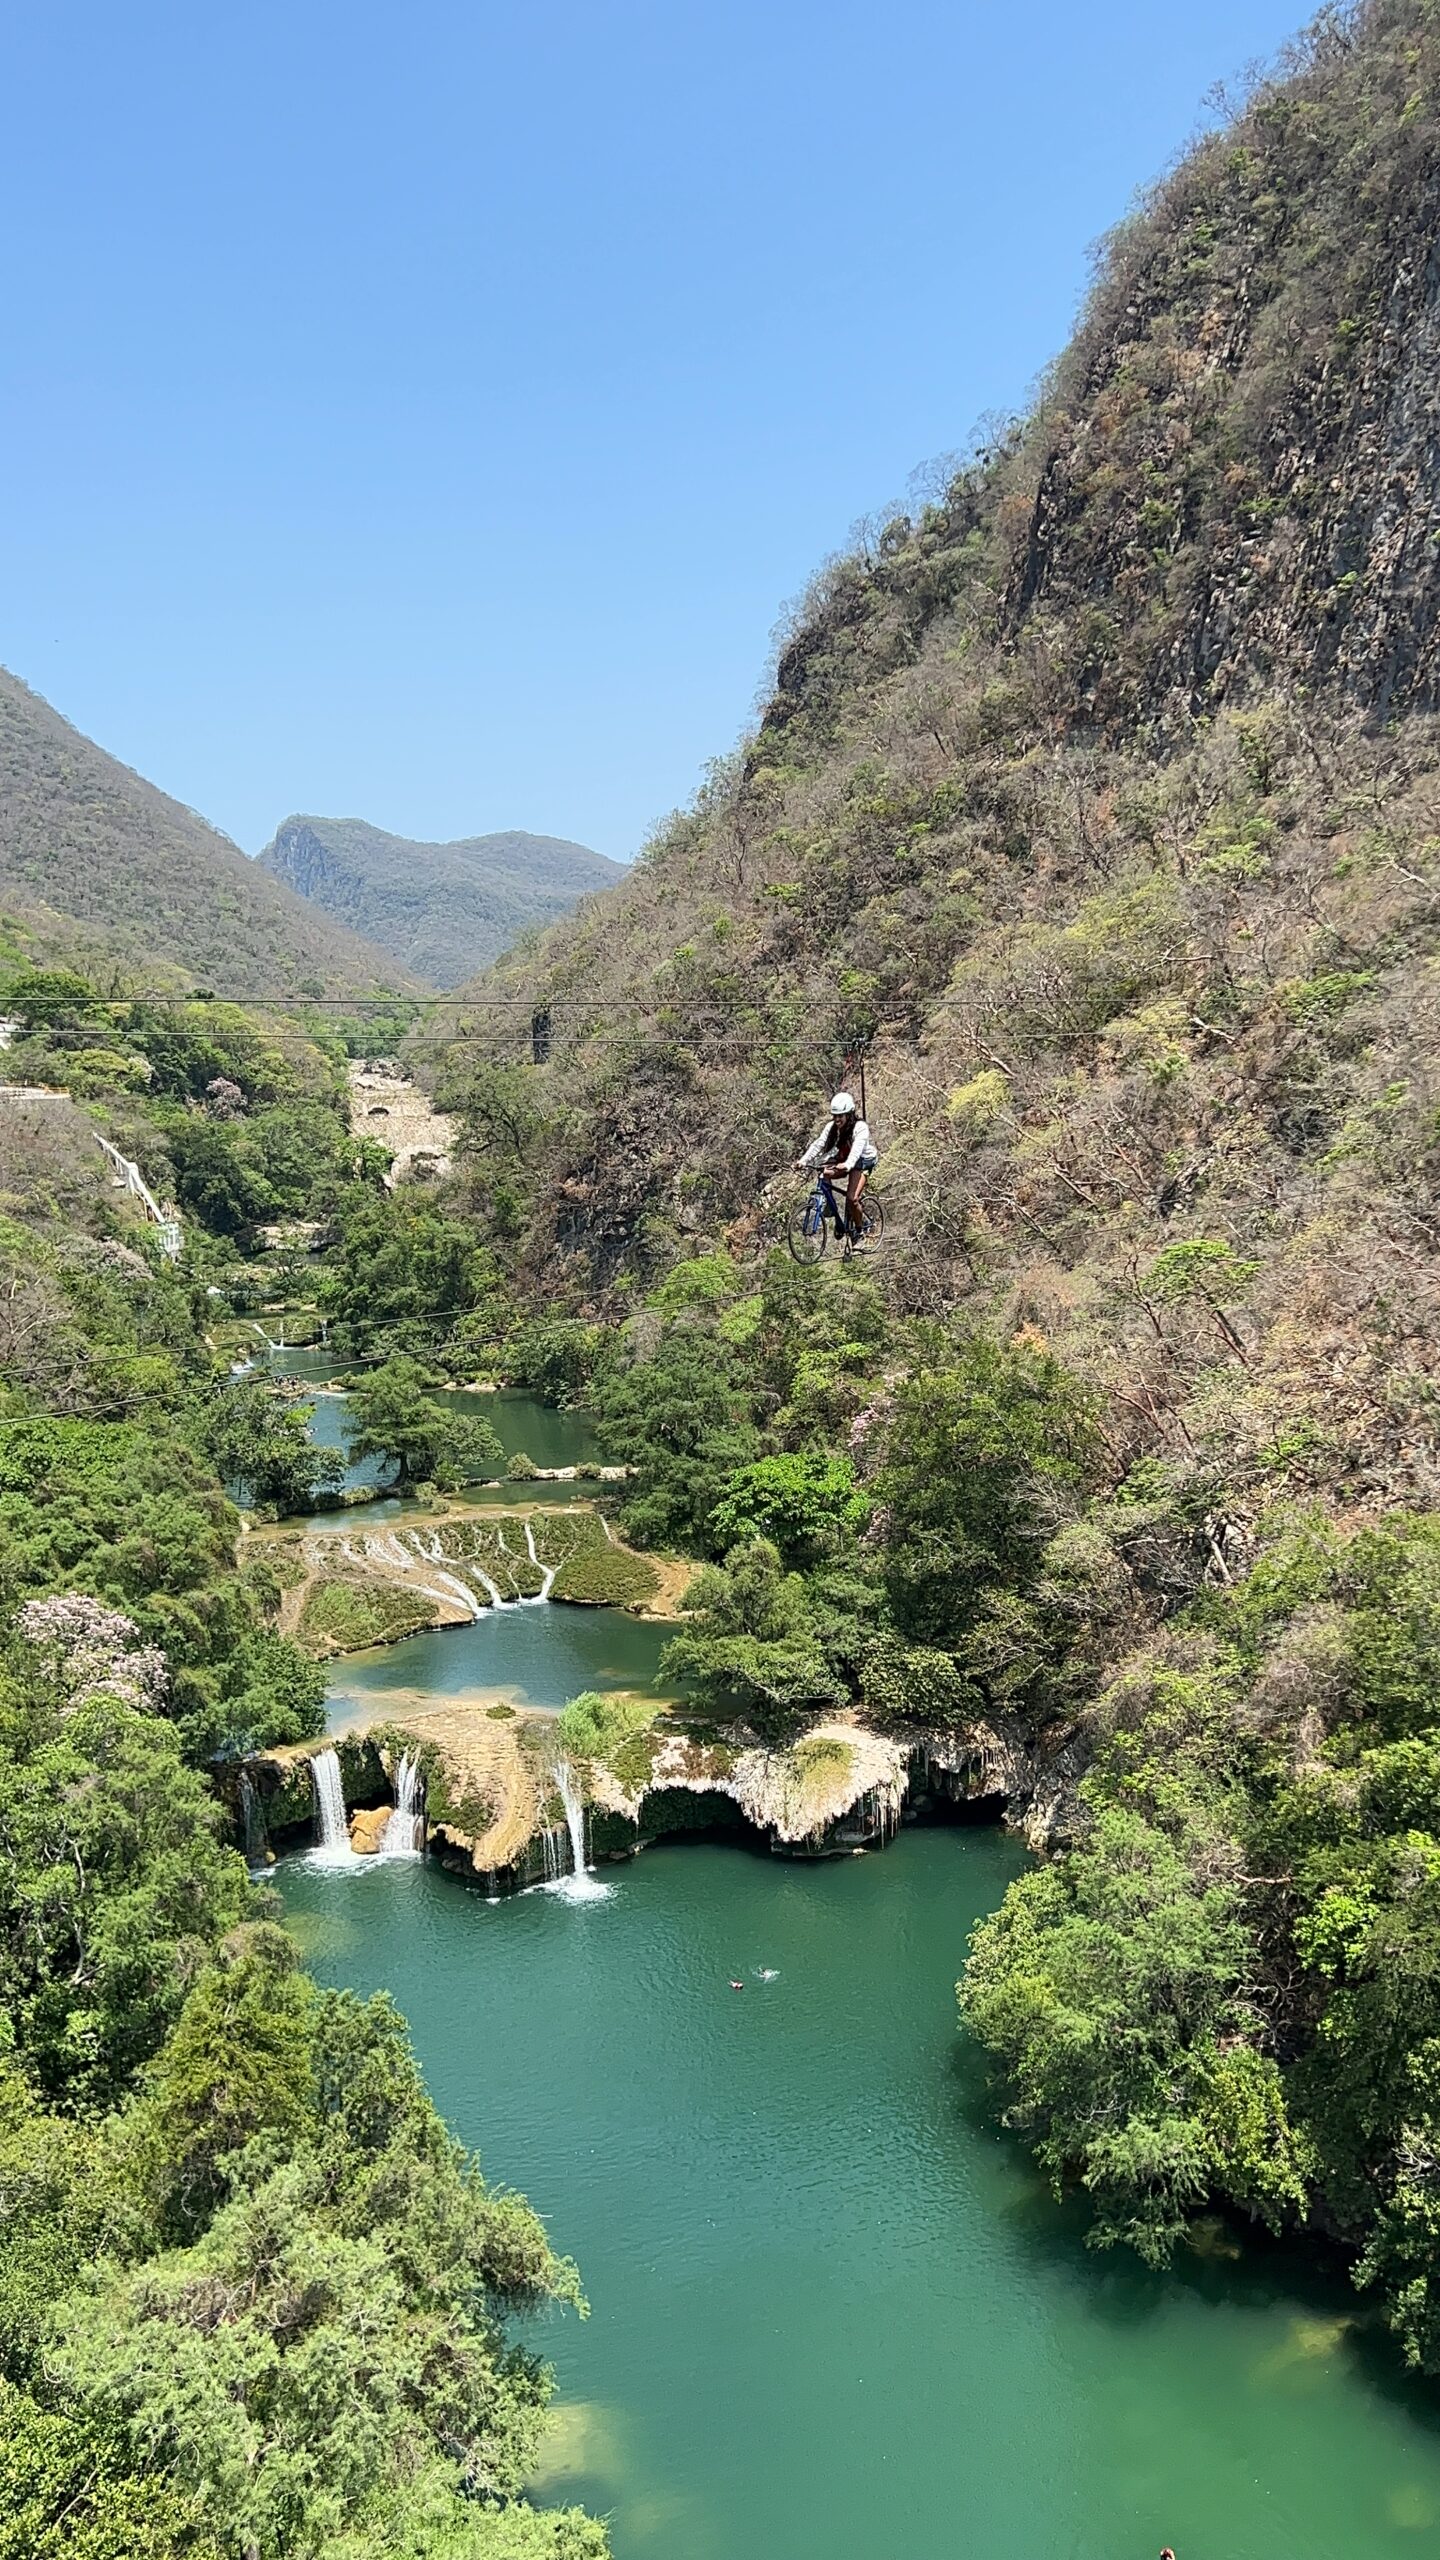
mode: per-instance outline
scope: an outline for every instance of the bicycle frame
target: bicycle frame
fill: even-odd
[[[859,1204],[859,1216],[851,1223],[848,1199],[839,1192],[838,1184],[828,1169],[817,1171],[800,1211],[787,1222],[786,1238],[795,1261],[811,1265],[823,1256],[832,1221],[846,1257],[867,1242],[876,1242],[884,1230],[882,1203],[867,1189]]]
[[[852,1228],[847,1200],[837,1200],[833,1185],[833,1178],[828,1172],[822,1171],[817,1175],[814,1197],[819,1199],[831,1218],[845,1225],[848,1234],[859,1234],[863,1226],[863,1218]]]

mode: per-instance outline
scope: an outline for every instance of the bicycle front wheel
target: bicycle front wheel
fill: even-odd
[[[794,1211],[787,1227],[787,1243],[793,1258],[802,1265],[813,1264],[823,1257],[827,1246],[828,1223],[824,1204],[818,1194],[810,1194]]]

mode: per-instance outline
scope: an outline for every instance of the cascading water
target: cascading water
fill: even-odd
[[[268,1841],[264,1819],[256,1789],[248,1773],[242,1770],[239,1782],[239,1799],[246,1860],[252,1867],[264,1864],[266,1860]]]
[[[527,1518],[524,1525],[524,1533],[528,1553],[531,1561],[542,1573],[542,1584],[540,1592],[535,1596],[531,1605],[537,1605],[547,1600],[557,1572],[556,1565],[542,1565],[536,1550],[531,1521]]]
[[[571,1872],[563,1877],[555,1889],[567,1900],[607,1899],[609,1889],[598,1881],[587,1867],[585,1853],[585,1820],[583,1800],[571,1765],[562,1758],[556,1762],[554,1770],[555,1783],[564,1808],[571,1852]]]
[[[485,1614],[484,1608],[468,1585],[457,1576],[439,1571],[435,1577],[437,1584],[444,1585],[452,1597],[459,1600],[469,1610],[472,1620],[480,1620]],[[485,1582],[494,1606],[501,1606],[499,1594],[485,1576],[477,1574],[477,1578]]]
[[[578,1875],[586,1870],[583,1800],[575,1783],[573,1770],[568,1762],[562,1759],[556,1763],[555,1774],[557,1787],[564,1808],[571,1846],[573,1871]]]
[[[397,1767],[395,1781],[395,1806],[389,1818],[381,1845],[382,1854],[388,1857],[407,1857],[420,1855],[420,1818],[422,1779],[418,1761],[409,1754],[403,1754]]]
[[[340,1766],[337,1754],[332,1748],[312,1757],[311,1768],[314,1790],[318,1839],[312,1855],[319,1863],[340,1865],[357,1861],[357,1854],[350,1845]]]

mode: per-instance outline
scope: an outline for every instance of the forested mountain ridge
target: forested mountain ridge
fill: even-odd
[[[106,986],[145,974],[166,987],[189,981],[238,996],[307,992],[357,994],[389,988],[413,991],[419,982],[404,966],[315,910],[257,867],[226,837],[95,745],[14,675],[0,669],[0,909],[21,928],[33,958],[70,960],[104,973]]]
[[[454,1077],[485,1047],[519,1056],[533,1009],[552,1017],[532,1266],[586,1297],[696,1236],[772,1231],[784,1190],[769,1191],[857,1040],[871,1034],[869,1089],[891,1222],[882,1273],[899,1309],[1007,1303],[1030,1316],[1106,1390],[1127,1380],[1117,1448],[1171,1432],[1205,1347],[1173,1311],[1157,1327],[1143,1275],[1157,1254],[1189,1239],[1223,1239],[1237,1262],[1246,1394],[1228,1400],[1233,1438],[1251,1451],[1297,1392],[1331,1405],[1360,1489],[1406,1500],[1437,1491],[1426,1435],[1405,1427],[1391,1382],[1385,1430],[1362,1418],[1352,1383],[1382,1302],[1422,1398],[1431,1363],[1432,957],[1437,944],[1435,639],[1440,596],[1440,410],[1424,362],[1440,299],[1425,223],[1440,169],[1434,30],[1425,9],[1391,0],[1321,29],[1284,80],[1261,87],[1234,126],[1205,140],[1114,240],[1083,325],[1034,416],[926,510],[825,571],[790,642],[758,733],[613,893],[492,973]]]
[[[585,896],[613,884],[622,876],[621,866],[571,841],[511,831],[437,844],[401,838],[362,821],[291,816],[257,859],[264,868],[323,911],[376,941],[397,960],[433,985],[448,989],[495,959],[527,929],[552,922]]]
[[[472,1198],[572,1324],[535,1361],[583,1360],[593,1319],[643,1305],[609,1407],[610,1444],[645,1480],[626,1517],[712,1556],[695,1656],[715,1692],[794,1698],[820,1654],[876,1718],[957,1727],[1004,1766],[1029,1753],[1036,1825],[1061,1853],[1020,1882],[978,1937],[962,1991],[967,2020],[1002,2062],[1008,2111],[1056,2178],[1085,2188],[1098,2234],[1162,2259],[1207,2202],[1343,2237],[1412,2362],[1440,2371],[1440,1831],[1440,1286],[1440,742],[1436,729],[1440,538],[1434,210],[1440,185],[1440,22],[1428,0],[1333,10],[1225,129],[1204,139],[1111,242],[1086,316],[1035,410],[916,518],[898,517],[819,579],[786,646],[760,727],[614,891],[479,982],[465,1035],[437,1063],[449,1100],[470,1110]],[[833,1290],[760,1255],[794,1202],[796,1146],[863,1045],[888,1226],[882,1251]],[[869,1524],[848,1548],[819,1499],[826,1465],[852,1469]],[[548,1015],[549,1063],[528,1065],[533,1016]]]

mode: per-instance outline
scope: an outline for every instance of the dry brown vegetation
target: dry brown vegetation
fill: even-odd
[[[786,647],[761,728],[611,894],[487,981],[496,1058],[523,1058],[532,1008],[549,1007],[554,1059],[538,1073],[529,1266],[538,1283],[581,1307],[721,1235],[741,1251],[779,1233],[796,1143],[862,1038],[889,1225],[878,1275],[901,1313],[975,1312],[1042,1335],[1103,1391],[1116,1477],[1144,1451],[1232,1488],[1212,1531],[1217,1573],[1232,1569],[1252,1499],[1324,1485],[1346,1511],[1434,1499],[1440,748],[1433,719],[1440,578],[1428,247],[1440,179],[1439,34],[1419,0],[1384,1],[1323,22],[1302,52],[1164,182],[1110,246],[1088,313],[1036,411],[916,519],[900,518],[820,578]]]

